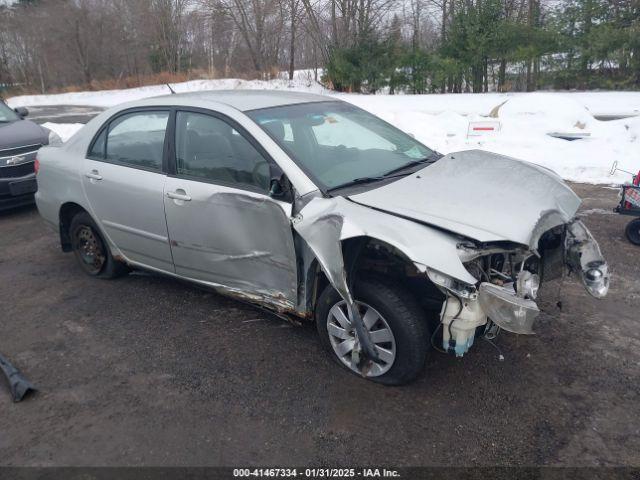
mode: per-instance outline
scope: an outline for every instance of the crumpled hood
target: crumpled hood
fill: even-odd
[[[48,140],[48,134],[46,130],[33,122],[26,120],[19,120],[11,123],[0,123],[0,150],[15,148],[35,144],[46,144]]]
[[[357,203],[421,222],[483,242],[500,241],[510,241],[536,248],[539,236],[549,229],[567,222],[573,218],[581,201],[559,176],[551,171],[535,165],[497,154],[476,150],[448,154],[433,164],[409,176],[375,189],[348,197]]]

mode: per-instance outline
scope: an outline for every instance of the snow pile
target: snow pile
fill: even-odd
[[[547,167],[566,179],[586,183],[622,183],[630,179],[628,175],[620,172],[611,178],[609,171],[613,161],[618,160],[620,168],[637,172],[640,168],[640,140],[636,132],[640,124],[640,117],[609,121],[597,121],[585,107],[572,98],[546,94],[533,94],[512,99],[500,108],[498,117],[502,124],[502,130],[494,136],[466,141],[454,147],[470,148],[476,145],[483,149],[511,156]],[[569,133],[589,133],[589,138],[571,141],[550,137],[550,132]]]
[[[73,105],[109,107],[122,103],[152,97],[171,94],[168,85],[154,85],[150,86],[119,90],[90,91],[45,95],[29,95],[13,97],[6,102],[13,108],[18,106],[49,105]],[[322,85],[314,81],[312,76],[305,76],[299,75],[291,81],[284,79],[277,79],[268,81],[256,80],[227,79],[207,80],[196,80],[180,83],[171,84],[171,88],[177,93],[193,92],[211,90],[260,90],[271,89],[310,92],[322,94],[327,91]]]
[[[539,95],[543,96],[550,103],[560,102],[565,98],[569,98],[583,106],[593,115],[615,116],[632,115],[640,115],[640,92],[626,92],[599,91],[595,92],[555,92],[533,93],[495,93],[461,94],[389,95],[378,95],[372,96],[352,94],[332,94],[339,98],[362,106],[367,105],[370,110],[377,109],[385,109],[391,106],[395,110],[415,110],[431,114],[437,114],[445,112],[452,112],[464,115],[489,115],[495,107],[507,101]]]
[[[511,156],[552,169],[565,179],[578,182],[607,184],[628,182],[630,176],[619,171],[614,177],[609,175],[610,166],[616,160],[620,169],[636,172],[640,169],[640,117],[606,121],[596,119],[593,115],[623,115],[640,114],[640,92],[564,92],[500,94],[380,95],[339,94],[327,90],[313,80],[313,74],[307,71],[292,80],[248,81],[233,79],[191,81],[172,85],[176,92],[186,92],[223,89],[271,89],[312,92],[352,103],[375,114],[411,134],[427,145],[443,153],[474,149],[480,149]],[[34,105],[86,105],[108,107],[127,101],[166,94],[170,91],[165,85],[122,90],[14,97],[7,101],[12,107]],[[467,138],[469,121],[486,120],[488,116],[501,122],[501,131],[485,136]],[[64,139],[68,138],[79,128],[79,124],[45,124]],[[572,141],[568,141],[548,136],[552,133],[589,133],[588,138]]]
[[[619,168],[635,172],[640,171],[640,117],[608,121],[597,121],[577,97],[570,94],[546,93],[532,93],[499,97],[499,101],[490,108],[486,100],[487,95],[478,95],[485,98],[475,99],[476,95],[459,95],[458,98],[467,98],[479,108],[465,116],[459,113],[460,104],[453,104],[452,108],[437,114],[426,113],[425,99],[417,99],[413,102],[401,97],[366,97],[340,96],[345,100],[349,101],[376,114],[405,131],[414,135],[417,139],[443,153],[474,149],[480,149],[510,156],[537,164],[553,170],[565,179],[578,182],[608,184],[629,182],[630,176],[621,171],[610,177],[609,171],[613,162],[617,159]],[[481,137],[467,137],[469,121],[485,120],[492,109],[501,123],[501,131]],[[588,138],[572,141],[555,138],[547,135],[552,132],[567,133],[590,133]],[[640,93],[634,95],[634,103],[625,105],[628,111],[635,107],[640,111]]]
[[[81,128],[85,125],[80,123],[76,123],[66,124],[46,122],[42,126],[58,134],[63,141],[67,140]]]

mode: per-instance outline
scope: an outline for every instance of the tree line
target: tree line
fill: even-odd
[[[445,92],[530,91],[543,88],[578,89],[600,88],[633,89],[640,88],[640,0],[518,0],[23,0],[8,2],[0,3],[0,87],[21,91],[50,91],[67,88],[120,88],[167,80],[173,81],[206,77],[270,78],[285,70],[292,79],[295,69],[322,69],[321,81],[337,90],[368,93],[381,91],[414,93]]]

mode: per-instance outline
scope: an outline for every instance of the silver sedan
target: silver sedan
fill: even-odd
[[[300,93],[260,91],[219,91],[165,96],[121,105],[99,115],[62,146],[42,148],[37,155],[37,204],[42,217],[58,231],[63,251],[73,251],[83,271],[97,278],[114,278],[134,269],[145,269],[187,280],[271,309],[282,317],[315,320],[322,343],[342,367],[383,384],[403,384],[418,376],[431,346],[457,356],[464,355],[480,335],[496,335],[500,330],[531,335],[539,311],[535,300],[541,282],[562,276],[566,269],[574,271],[592,296],[603,297],[609,288],[609,271],[595,240],[575,215],[581,201],[555,173],[531,164],[486,152],[470,151],[442,155],[375,116],[334,98]]]

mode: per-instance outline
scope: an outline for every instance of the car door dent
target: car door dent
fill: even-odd
[[[129,265],[183,280],[186,280],[212,289],[221,294],[235,298],[241,301],[250,303],[260,307],[269,307],[275,314],[300,314],[295,309],[290,301],[285,298],[280,294],[275,294],[271,291],[267,291],[261,292],[257,291],[251,292],[253,286],[247,283],[243,285],[239,284],[235,287],[231,287],[226,285],[210,281],[192,278],[172,272],[150,266],[136,261],[126,260]],[[290,321],[294,321],[290,316],[282,315],[281,318]]]
[[[279,268],[284,271],[288,271],[292,270],[289,262],[279,259],[272,252],[264,251],[255,251],[239,254],[227,254],[218,249],[208,246],[196,244],[190,244],[174,240],[170,244],[175,247],[179,247],[205,254],[209,260],[216,262],[245,262],[248,260],[253,260]]]
[[[205,196],[201,192],[206,189],[205,184],[199,184],[200,193],[191,188],[192,202],[184,207],[186,213],[193,208],[210,205],[212,217],[199,218],[200,225],[194,227],[200,230],[199,241],[190,241],[183,238],[184,229],[174,227],[177,218],[168,216],[170,241],[177,271],[191,270],[195,274],[202,274],[200,279],[252,300],[276,305],[280,310],[294,311],[297,303],[297,265],[292,235],[282,228],[290,224],[290,204],[284,205],[262,194],[211,185],[212,188],[220,188]],[[260,239],[264,239],[264,245],[273,248],[254,248],[260,244]],[[235,238],[228,238],[226,232],[237,232]],[[196,257],[201,260],[196,264]],[[184,273],[180,275],[192,276]]]

